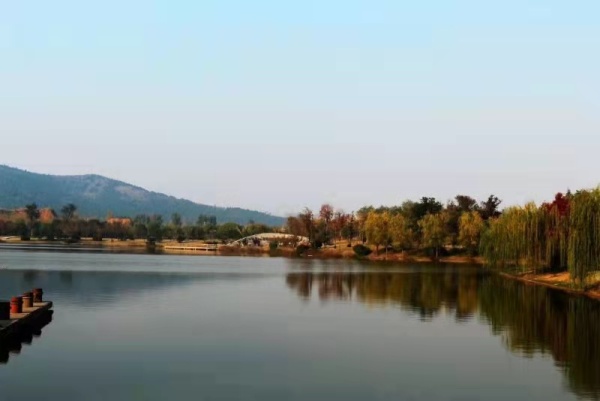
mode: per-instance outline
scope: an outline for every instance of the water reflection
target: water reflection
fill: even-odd
[[[477,309],[477,288],[483,273],[475,270],[470,270],[470,274],[460,274],[454,269],[438,273],[404,273],[366,272],[354,273],[350,272],[330,273],[325,272],[315,273],[296,273],[288,274],[286,280],[289,287],[293,289],[304,299],[310,299],[315,285],[317,290],[318,296],[321,301],[355,299],[361,302],[374,305],[394,304],[406,310],[416,313],[424,320],[431,319],[442,311],[454,314],[457,321],[465,321],[472,317]]]
[[[453,315],[459,323],[476,316],[489,324],[494,334],[501,337],[505,346],[511,351],[527,357],[538,353],[552,356],[556,364],[564,374],[572,391],[579,396],[590,399],[600,399],[600,302],[581,297],[572,296],[543,287],[527,285],[471,269],[444,269],[436,271],[393,273],[311,272],[291,273],[286,276],[287,285],[303,299],[310,300],[316,293],[321,301],[348,300],[379,306],[392,305],[419,316],[422,320],[430,320],[442,313]]]
[[[127,246],[109,246],[100,244],[86,243],[81,243],[67,244],[60,242],[52,243],[38,244],[34,243],[30,244],[22,243],[0,243],[0,250],[14,251],[43,252],[74,253],[132,254],[162,254],[162,250],[158,248]]]
[[[44,288],[46,299],[53,301],[55,305],[75,304],[87,308],[102,306],[128,298],[133,298],[143,293],[150,293],[174,286],[182,287],[189,286],[203,282],[210,283],[220,280],[235,280],[255,278],[261,278],[259,274],[250,276],[240,273],[218,274],[214,273],[196,274],[171,273],[131,272],[119,272],[118,274],[108,271],[64,271],[4,270],[0,273],[0,299],[8,299],[15,294],[20,293],[34,287]]]
[[[35,339],[39,338],[42,334],[42,329],[52,322],[53,311],[46,311],[28,326],[24,326],[18,335],[5,339],[0,339],[0,364],[7,364],[11,358],[11,354],[17,355],[21,353],[23,345],[31,346]]]

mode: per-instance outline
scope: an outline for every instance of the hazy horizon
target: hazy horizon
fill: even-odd
[[[0,129],[4,150],[0,164],[45,174],[99,174],[151,190],[205,204],[246,208],[286,215],[327,202],[351,212],[365,205],[390,205],[430,195],[444,202],[461,193],[481,200],[494,193],[507,205],[551,199],[556,192],[597,186],[600,182],[598,97],[600,57],[592,50],[600,46],[600,26],[596,23],[600,3],[585,0],[572,5],[558,0],[489,4],[467,0],[452,2],[435,1],[405,4],[391,1],[269,2],[119,2],[113,0],[92,4],[63,0],[50,3],[7,3],[0,18],[0,50],[4,55],[0,71]]]

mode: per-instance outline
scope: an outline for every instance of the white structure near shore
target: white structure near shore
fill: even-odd
[[[290,234],[280,233],[262,233],[242,238],[231,243],[231,245],[254,245],[256,240],[260,242],[260,246],[264,246],[268,244],[273,241],[282,242],[293,242],[297,244],[309,243],[309,238],[302,236],[298,236]]]

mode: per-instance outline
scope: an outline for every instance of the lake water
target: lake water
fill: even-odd
[[[0,248],[0,298],[6,298],[34,287],[44,287],[45,298],[54,302],[54,318],[37,337],[0,366],[0,400],[324,400],[496,400],[500,401],[600,399],[600,302],[506,280],[471,267],[360,264],[353,261],[323,261],[274,258],[209,257],[91,253],[28,252]]]

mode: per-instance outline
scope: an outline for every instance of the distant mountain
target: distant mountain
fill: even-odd
[[[105,218],[109,212],[116,216],[133,217],[139,214],[160,214],[168,221],[172,213],[179,213],[185,221],[193,224],[201,214],[216,216],[219,223],[230,222],[245,224],[250,220],[273,226],[283,225],[284,218],[273,216],[266,213],[238,208],[222,208],[205,205],[146,190],[123,182],[96,175],[64,176],[49,175],[33,173],[0,164],[0,208],[10,209],[22,207],[26,204],[34,202],[40,207],[54,208],[58,212],[65,204],[72,203],[77,205],[79,215],[86,217]]]

